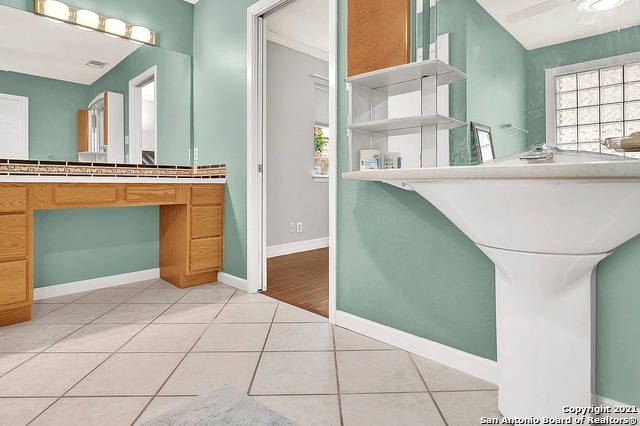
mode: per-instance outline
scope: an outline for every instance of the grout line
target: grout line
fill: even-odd
[[[266,350],[274,324],[296,325],[307,324],[329,324],[325,321],[298,321],[276,322],[276,316],[289,304],[283,301],[255,302],[264,304],[276,303],[270,321],[260,322],[215,322],[227,306],[247,305],[253,302],[232,303],[232,298],[242,292],[235,289],[225,302],[213,303],[191,303],[195,305],[210,306],[216,305],[220,308],[209,322],[180,323],[176,322],[156,323],[155,321],[175,306],[186,305],[180,302],[195,288],[181,289],[185,292],[174,302],[141,303],[148,305],[160,305],[166,308],[147,322],[139,323],[130,322],[120,323],[96,323],[96,321],[121,306],[132,305],[137,303],[127,303],[133,298],[163,281],[159,279],[138,292],[91,321],[83,324],[53,324],[39,323],[35,325],[74,325],[79,327],[38,352],[14,352],[10,353],[31,356],[1,376],[3,376],[42,354],[103,354],[107,357],[59,396],[8,396],[3,398],[18,400],[24,398],[53,399],[51,403],[32,419],[29,424],[40,418],[54,405],[63,399],[100,398],[150,398],[137,415],[131,424],[138,422],[156,398],[175,397],[191,398],[199,395],[161,395],[159,394],[190,354],[212,353],[219,354],[248,353],[259,353],[247,391],[247,395],[256,397],[337,396],[340,425],[344,425],[343,395],[379,395],[428,394],[446,426],[450,426],[435,399],[436,394],[470,392],[495,392],[495,389],[443,390],[434,391],[430,389],[413,356],[406,351],[394,347],[338,350],[336,343],[337,334],[335,325],[330,324],[333,349]],[[117,353],[122,354],[183,354],[167,377],[153,394],[145,395],[68,395],[71,390],[102,366]],[[336,393],[308,394],[304,393],[276,394],[251,394],[264,353],[325,353],[325,357],[329,352],[333,352],[336,386]],[[425,387],[425,391],[342,392],[337,358],[340,353],[358,352],[363,353],[392,351],[395,350],[407,353]],[[111,352],[44,352],[91,324],[118,327],[118,324],[134,326],[138,324],[141,328]],[[151,325],[202,325],[202,331],[187,351],[153,351],[119,352],[128,344]],[[214,326],[237,325],[239,324],[261,325],[268,329],[260,350],[232,350],[195,351],[195,348],[205,335]],[[91,305],[91,303],[82,303],[81,299],[89,296],[100,289],[92,291],[81,297],[65,304],[39,318],[43,318],[56,311],[70,305]],[[0,337],[12,334],[13,330]]]
[[[426,380],[422,374],[416,363],[414,358],[407,352],[408,355],[418,375],[422,381],[436,409],[441,417],[443,421],[445,426],[449,426],[447,420],[437,402],[428,385]]]
[[[249,386],[247,390],[247,395],[252,396],[251,393],[255,378],[262,359],[262,357],[265,351],[266,345],[270,336],[271,331],[273,326],[274,320],[277,314],[278,310],[281,304],[278,302],[272,316],[271,322],[261,349],[260,354],[256,363],[253,374],[251,378]]]
[[[27,423],[27,425],[31,424],[44,413],[55,404],[62,398],[81,381],[112,357],[115,352],[111,352],[111,354],[107,357],[95,367],[78,381],[70,387],[61,395],[55,398],[55,400],[45,409]],[[116,304],[113,308],[89,322],[84,324],[69,334],[65,336],[38,353],[36,355],[44,354],[46,350],[50,349],[53,346],[61,342],[73,334],[84,328],[88,325],[93,323],[97,319],[105,315],[110,312],[114,309],[123,304]],[[67,303],[62,307],[58,308],[60,309],[73,304],[83,298],[90,295],[99,290],[100,289],[96,289],[91,291],[86,295],[73,300]],[[105,352],[91,352],[94,353],[107,353]],[[139,330],[142,331],[146,326]],[[34,357],[28,358],[33,359]],[[46,317],[47,315],[42,317]],[[55,312],[56,310],[52,311]]]
[[[131,424],[133,426],[144,413],[153,401],[158,397],[160,392],[182,364],[188,355],[192,353],[193,350],[202,337],[210,328],[213,325],[214,321],[226,306],[237,291],[236,289],[230,296],[224,304],[222,308],[216,313],[214,317],[207,325],[188,351],[187,351],[167,377],[152,396],[149,401],[136,417]],[[161,315],[167,312],[170,308],[179,304],[178,302],[184,298],[194,288],[189,288],[181,298],[176,301],[161,314],[154,319],[153,321],[157,320]],[[215,305],[213,304],[207,303],[206,305]]]
[[[335,326],[331,326],[331,330],[333,343],[334,363],[336,380],[336,388],[338,404],[338,412],[340,421],[340,425],[343,426],[344,422],[342,404],[342,397],[340,385],[338,364],[337,355],[337,348],[335,334]]]

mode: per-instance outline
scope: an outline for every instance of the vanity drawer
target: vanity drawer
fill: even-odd
[[[206,238],[191,241],[190,262],[190,271],[196,271],[218,269],[222,268],[222,237],[215,237],[213,238]]]
[[[177,189],[176,185],[163,185],[153,184],[155,185],[141,186],[126,186],[126,201],[131,202],[148,202],[152,203],[175,202],[177,198]]]
[[[8,305],[29,301],[29,289],[27,285],[27,260],[19,260],[21,261],[4,262],[0,262],[0,305]]]
[[[222,222],[223,206],[201,206],[199,207],[192,207],[191,212],[191,238],[199,238],[219,236],[222,235],[223,221]]]
[[[224,185],[218,184],[212,184],[210,185],[193,185],[191,189],[191,205],[223,205],[224,189]]]
[[[6,187],[0,185],[0,212],[11,212],[26,211],[27,207],[27,187]]]
[[[27,253],[27,215],[23,214],[15,215],[0,215],[0,261],[5,260],[25,258]]]
[[[53,196],[54,204],[61,205],[75,205],[79,206],[97,204],[111,204],[117,202],[117,189],[115,186],[83,185],[65,185],[56,187],[55,186]]]

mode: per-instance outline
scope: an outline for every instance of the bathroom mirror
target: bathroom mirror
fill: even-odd
[[[191,56],[182,53],[158,47],[134,44],[126,40],[111,38],[97,32],[80,30],[72,25],[52,22],[27,11],[0,5],[0,93],[29,97],[29,160],[50,159],[64,161],[77,161],[77,110],[88,108],[90,102],[101,92],[109,91],[123,94],[125,137],[129,135],[129,82],[152,67],[156,67],[155,83],[157,115],[171,120],[159,120],[157,124],[157,143],[156,164],[189,165],[192,146],[191,123]],[[63,33],[69,33],[77,45],[84,45],[89,53],[80,53],[81,47],[65,47]],[[57,48],[34,53],[33,49],[44,45],[46,41],[53,41]],[[26,71],[33,65],[46,73]],[[100,62],[108,63],[103,69],[95,68]],[[19,19],[20,25],[8,27]],[[82,64],[76,64],[82,58]]]
[[[449,63],[467,74],[469,78],[450,87],[450,116],[462,121],[483,123],[491,128],[496,157],[502,157],[547,143],[551,145],[561,144],[570,149],[600,149],[599,140],[605,136],[621,136],[640,130],[640,94],[636,63],[640,63],[640,0],[632,0],[608,10],[587,13],[577,10],[582,0],[525,0],[514,2],[499,0],[442,0],[437,2],[437,18],[430,21],[437,23],[437,35],[449,34]],[[476,164],[475,151],[468,127],[450,131],[451,165]],[[575,76],[576,86],[565,90],[566,96],[555,92],[558,81],[549,76],[554,72]]]

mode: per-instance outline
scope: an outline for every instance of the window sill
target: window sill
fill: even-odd
[[[312,177],[314,182],[319,183],[328,183],[329,181],[329,176],[327,175],[313,175]]]

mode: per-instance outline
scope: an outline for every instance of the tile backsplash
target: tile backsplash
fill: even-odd
[[[103,177],[115,176],[113,177],[179,178],[226,179],[226,164],[189,166],[152,165],[104,163],[74,162],[76,161],[25,160],[0,159],[0,175],[64,176]]]

